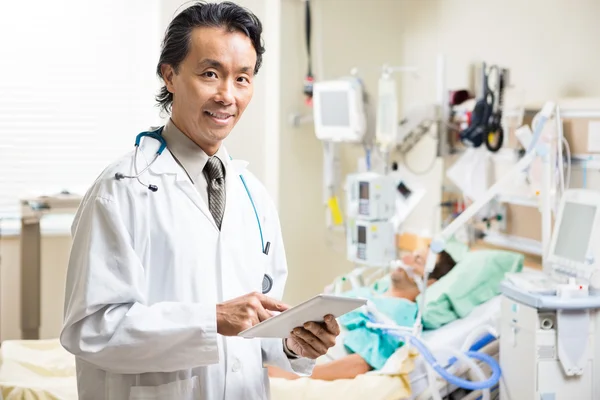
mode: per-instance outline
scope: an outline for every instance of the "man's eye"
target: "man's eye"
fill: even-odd
[[[203,75],[206,77],[212,78],[216,78],[216,74],[212,71],[207,71],[209,72],[205,72]]]

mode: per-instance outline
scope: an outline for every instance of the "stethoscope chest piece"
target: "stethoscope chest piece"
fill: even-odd
[[[265,294],[269,293],[271,291],[273,284],[273,280],[268,274],[264,274],[262,284],[262,293]]]

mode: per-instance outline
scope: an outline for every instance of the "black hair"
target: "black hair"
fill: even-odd
[[[438,280],[444,276],[451,271],[456,264],[456,262],[445,250],[439,253],[437,262],[436,262],[434,270],[431,273],[428,278]]]
[[[227,1],[219,3],[208,3],[204,1],[199,1],[178,14],[171,22],[166,31],[156,72],[159,78],[163,78],[161,68],[163,64],[171,65],[176,73],[180,64],[185,58],[189,52],[192,32],[196,27],[222,27],[231,32],[238,31],[245,34],[251,41],[256,52],[257,58],[254,73],[258,73],[262,62],[262,56],[265,51],[261,38],[262,32],[262,23],[251,11],[232,2]],[[173,100],[173,94],[168,91],[164,84],[156,98],[159,107],[166,112],[170,112]]]

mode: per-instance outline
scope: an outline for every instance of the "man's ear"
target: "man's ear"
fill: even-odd
[[[173,78],[175,74],[175,72],[172,66],[168,64],[162,64],[161,67],[161,74],[164,82],[167,89],[170,93],[174,93],[174,89]]]

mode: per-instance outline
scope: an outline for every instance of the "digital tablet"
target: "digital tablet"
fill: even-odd
[[[320,294],[302,303],[239,333],[238,336],[246,338],[284,338],[289,337],[292,330],[310,321],[319,322],[323,322],[326,315],[331,314],[336,318],[356,309],[366,304],[366,299],[343,297],[330,295]]]

